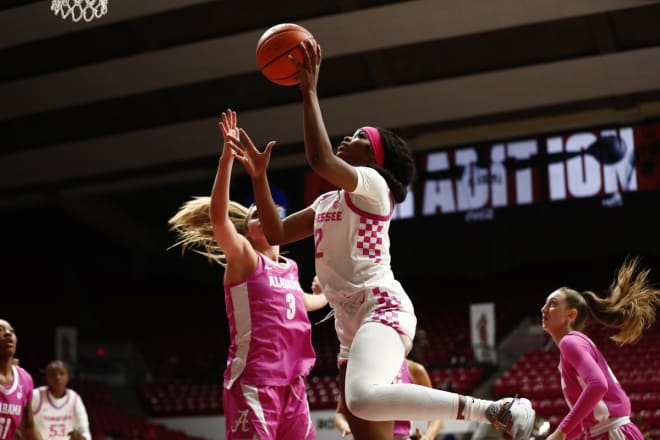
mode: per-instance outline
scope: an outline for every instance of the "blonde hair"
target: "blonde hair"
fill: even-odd
[[[176,233],[177,239],[175,243],[167,249],[181,247],[182,253],[189,250],[205,256],[210,260],[226,267],[226,258],[223,250],[215,243],[210,216],[210,196],[198,196],[182,204],[177,213],[168,220],[169,230]],[[245,234],[249,209],[237,202],[229,201],[228,212],[228,218],[232,222],[238,233]]]
[[[660,290],[650,285],[648,281],[649,269],[640,269],[640,259],[636,257],[626,260],[618,271],[617,275],[608,290],[610,294],[603,298],[590,291],[578,292],[572,289],[565,287],[558,289],[564,293],[568,307],[576,309],[578,313],[571,327],[581,332],[587,325],[589,316],[606,327],[620,330],[610,338],[620,345],[637,342],[643,331],[651,326],[655,319],[657,306],[660,302]]]

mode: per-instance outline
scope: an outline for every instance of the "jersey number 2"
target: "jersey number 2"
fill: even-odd
[[[315,236],[315,258],[322,258],[323,256],[323,252],[319,250],[320,241],[322,240],[323,235],[323,231],[320,227],[314,230]]]

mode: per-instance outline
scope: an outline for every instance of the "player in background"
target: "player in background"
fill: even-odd
[[[628,439],[643,440],[643,436],[639,429],[630,419],[631,406],[629,398],[617,380],[600,351],[593,342],[583,331],[591,318],[606,327],[619,330],[611,339],[621,345],[636,342],[641,336],[642,332],[654,322],[657,307],[660,302],[660,291],[648,283],[649,269],[641,270],[639,259],[633,258],[624,262],[605,296],[600,296],[590,291],[579,292],[567,287],[561,287],[550,294],[541,310],[543,327],[559,347],[560,357],[559,367],[563,392],[570,410],[547,440],[573,439],[580,436],[588,440]]]
[[[85,406],[80,396],[73,390],[68,388],[70,377],[69,370],[66,364],[59,360],[53,360],[46,366],[45,375],[47,385],[39,387],[35,390],[32,402],[35,423],[44,440],[91,440],[88,416]]]
[[[15,357],[17,345],[17,335],[8,320],[0,319],[0,440],[12,440],[16,438],[28,440],[42,440],[40,435],[35,425],[31,403],[33,392],[33,381],[31,375],[18,365],[18,361]]]

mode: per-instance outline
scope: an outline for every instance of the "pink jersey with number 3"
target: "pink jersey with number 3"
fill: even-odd
[[[231,339],[225,377],[225,386],[228,390],[238,378],[242,384],[282,386],[290,384],[299,376],[306,376],[315,362],[315,354],[311,341],[311,325],[303,301],[303,293],[299,281],[297,264],[292,260],[282,257],[276,263],[258,252],[258,263],[256,269],[242,282],[224,286],[226,307]]]
[[[33,391],[33,381],[30,375],[25,370],[18,366],[12,366],[13,374],[13,382],[8,386],[0,386],[0,440],[13,440],[15,432],[20,425],[23,417],[25,407],[32,401]]]

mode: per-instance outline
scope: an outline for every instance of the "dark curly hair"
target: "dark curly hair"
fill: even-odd
[[[399,203],[405,200],[407,194],[408,188],[413,182],[416,176],[416,168],[414,158],[405,141],[400,137],[388,129],[377,127],[380,134],[384,152],[384,159],[382,167],[376,167],[377,171],[383,176],[394,196],[395,202]]]

